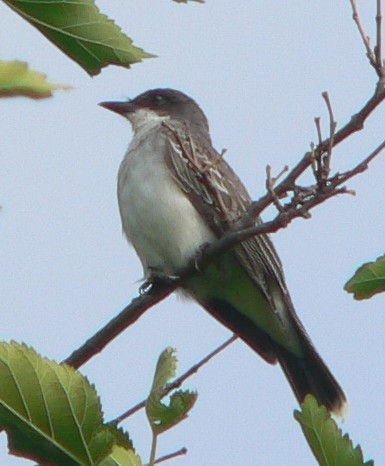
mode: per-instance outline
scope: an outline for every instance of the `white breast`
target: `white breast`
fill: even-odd
[[[214,239],[214,235],[188,199],[175,182],[164,160],[163,154],[164,140],[159,140],[159,135],[154,124],[146,130],[142,129],[136,133],[120,167],[118,178],[118,199],[124,233],[133,245],[142,262],[146,278],[155,272],[172,275],[194,257],[200,246]]]

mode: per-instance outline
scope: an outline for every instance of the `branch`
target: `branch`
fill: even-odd
[[[159,464],[162,462],[175,458],[179,456],[186,455],[188,451],[187,450],[185,447],[182,448],[172,453],[162,456],[155,460],[154,464]],[[149,466],[147,463],[145,466]]]
[[[221,239],[209,245],[201,254],[199,265],[200,270],[214,257],[225,251],[230,249],[240,242],[257,235],[271,233],[286,227],[293,220],[298,217],[308,218],[310,210],[326,200],[339,194],[352,193],[345,188],[336,189],[349,179],[366,170],[369,164],[385,147],[383,142],[366,158],[354,168],[343,174],[337,174],[328,180],[327,184],[320,190],[315,187],[302,188],[295,184],[296,179],[312,164],[312,152],[306,153],[304,157],[274,189],[273,193],[269,192],[258,200],[252,203],[247,214],[237,223],[250,225],[250,220],[260,215],[261,212],[278,198],[290,191],[294,193],[291,201],[286,206],[282,206],[279,213],[273,220],[226,233]],[[136,321],[146,310],[165,298],[181,285],[184,280],[196,272],[196,266],[195,262],[178,272],[178,278],[171,280],[159,280],[151,286],[147,292],[136,298],[113,319],[62,362],[78,368],[102,350],[117,336]],[[341,141],[342,135],[347,134],[349,129],[353,120],[335,134],[334,145]],[[368,104],[357,115],[356,121],[361,121],[368,108]],[[319,145],[315,151],[328,147],[328,139]],[[385,92],[381,99],[385,98]]]
[[[354,168],[343,173],[330,176],[330,162],[332,149],[354,133],[362,129],[366,120],[385,98],[385,68],[382,62],[381,51],[381,26],[382,20],[381,1],[377,0],[377,41],[375,52],[371,49],[369,39],[366,35],[359,19],[355,0],[351,0],[353,16],[365,46],[370,63],[375,69],[380,79],[372,96],[358,112],[351,117],[350,121],[337,131],[331,104],[327,93],[322,94],[328,109],[329,119],[329,138],[322,139],[320,120],[316,119],[317,134],[319,140],[317,146],[312,145],[311,150],[307,152],[292,170],[277,184],[283,172],[275,179],[267,169],[267,193],[257,201],[251,204],[246,215],[239,219],[230,231],[217,241],[211,244],[200,253],[199,269],[203,268],[213,257],[233,247],[240,242],[255,235],[271,233],[285,227],[297,217],[309,218],[310,210],[334,196],[353,192],[341,185],[349,179],[367,169],[368,165],[385,147],[385,142],[381,143],[373,152]],[[141,287],[142,295],[136,298],[117,316],[63,362],[78,368],[103,349],[107,344],[141,316],[149,308],[166,297],[182,284],[184,280],[197,272],[196,259],[179,273],[177,278],[172,280],[159,280]],[[275,205],[279,212],[273,220],[263,223],[255,223],[261,212],[271,205]],[[316,184],[305,187],[298,185],[297,180],[309,168],[313,170]],[[289,198],[284,205],[280,200],[284,198]],[[179,150],[184,151],[182,142]]]
[[[366,34],[360,20],[357,7],[357,0],[350,0],[352,8],[353,14],[353,19],[357,27],[362,40],[366,49],[366,54],[372,67],[374,68],[380,80],[385,77],[385,72],[382,59],[382,9],[381,0],[377,0],[376,27],[376,45],[373,51],[370,44],[370,38]]]
[[[111,341],[129,326],[133,324],[146,310],[165,298],[175,290],[177,286],[177,281],[175,284],[165,281],[157,287],[153,287],[150,291],[135,298],[113,319],[62,362],[77,368],[81,366],[95,355],[103,350],[107,344]]]
[[[352,116],[349,122],[334,134],[332,146],[333,148],[355,132],[362,130],[365,122],[368,117],[380,104],[385,98],[385,89],[384,84],[379,84],[376,89],[373,95],[358,113]],[[302,158],[297,164],[279,184],[275,186],[275,196],[281,198],[291,191],[295,185],[296,180],[311,166],[314,160],[314,154],[320,154],[327,153],[330,146],[331,138],[329,137],[321,142],[312,150],[304,154]],[[272,204],[273,199],[271,193],[267,193],[257,201],[253,203],[253,207],[249,211],[249,215],[255,219],[262,211]]]
[[[376,37],[376,46],[375,51],[377,68],[382,69],[382,73],[381,76],[384,77],[383,69],[382,52],[382,10],[381,12],[382,6],[382,2],[381,0],[377,0],[377,4],[376,25],[377,32]]]
[[[308,153],[301,161],[274,190],[274,195],[269,193],[251,204],[249,211],[245,217],[250,224],[250,218],[257,216],[268,206],[276,201],[278,195],[293,189],[295,194],[291,202],[280,208],[280,212],[273,220],[238,230],[230,231],[217,241],[211,244],[203,251],[199,261],[199,271],[203,268],[211,259],[223,252],[232,248],[240,242],[257,235],[273,233],[280,229],[284,228],[297,217],[309,218],[309,211],[326,200],[339,194],[352,193],[344,187],[337,189],[340,185],[368,168],[368,164],[385,148],[385,142],[382,142],[372,153],[353,169],[341,174],[337,174],[328,180],[329,184],[317,192],[315,187],[303,188],[295,186],[295,173],[301,174],[304,164],[308,167],[311,163]],[[171,280],[160,279],[152,284],[148,291],[137,297],[113,319],[62,362],[78,368],[104,349],[112,340],[142,316],[146,310],[165,298],[181,285],[185,279],[198,272],[195,261],[177,273],[178,278]],[[246,223],[243,217],[239,223]],[[289,181],[293,183],[289,186]]]

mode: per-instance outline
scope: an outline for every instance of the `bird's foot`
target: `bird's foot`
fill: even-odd
[[[140,295],[142,295],[155,292],[159,287],[165,287],[163,286],[171,285],[177,281],[180,277],[176,275],[166,275],[158,270],[150,269],[151,273],[150,277],[139,287],[139,291]]]
[[[209,243],[203,243],[198,249],[195,255],[192,260],[192,264],[197,271],[201,273],[203,266],[203,262],[202,258],[203,258],[205,252],[209,246]]]

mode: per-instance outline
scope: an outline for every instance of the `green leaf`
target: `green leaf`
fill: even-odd
[[[196,392],[178,390],[171,395],[168,406],[160,401],[169,380],[175,376],[176,366],[177,360],[174,354],[175,350],[171,348],[166,348],[159,357],[150,394],[146,402],[146,413],[153,431],[158,434],[167,430],[178,423],[182,420],[187,417],[189,411],[193,406],[197,398]]]
[[[111,454],[100,463],[99,462],[98,466],[143,466],[140,457],[132,450],[128,450],[122,447],[115,445],[112,450]]]
[[[93,0],[78,0],[74,2],[63,0],[4,0],[9,6],[35,27],[66,54],[76,62],[91,75],[97,75],[103,67],[109,64],[113,64],[129,68],[131,64],[139,62],[144,58],[149,58],[154,56],[133,45],[133,41],[123,33],[113,20],[100,13]]]
[[[95,463],[102,462],[107,459],[105,455],[104,445],[113,445],[113,448],[118,447],[122,448],[125,450],[134,452],[133,445],[126,432],[125,432],[114,423],[108,423],[100,426],[93,436],[90,442],[89,447],[93,454],[92,456]]]
[[[176,374],[177,359],[175,355],[175,349],[168,347],[161,354],[158,359],[150,394],[151,395],[159,397],[164,389],[166,384],[173,378]]]
[[[67,466],[92,465],[109,455],[114,444],[124,444],[128,448],[132,446],[127,438],[123,440],[124,434],[114,426],[102,424],[102,413],[99,399],[95,389],[84,376],[69,366],[61,365],[42,357],[29,347],[13,342],[9,344],[0,342],[0,429],[7,431],[10,452],[41,463]]]
[[[170,398],[169,406],[160,402],[156,402],[154,398],[150,398],[146,404],[147,414],[153,430],[157,433],[161,433],[169,429],[180,422],[187,417],[189,411],[193,406],[198,395],[194,392],[186,391],[176,391]]]
[[[294,417],[299,423],[310,447],[320,466],[374,466],[374,461],[364,462],[362,451],[359,445],[354,448],[348,434],[342,435],[341,431],[324,406],[319,406],[317,402],[313,396],[307,395],[304,401],[301,405],[302,411],[294,411]]]
[[[352,278],[345,284],[344,289],[348,292],[353,293],[356,300],[368,299],[374,295],[385,291],[385,256],[381,256],[374,262],[370,262],[363,265],[357,270]]]
[[[7,97],[24,96],[32,98],[41,98],[53,96],[51,91],[59,89],[68,89],[71,87],[52,83],[46,80],[46,75],[36,71],[30,70],[27,63],[20,61],[0,61],[0,97]]]

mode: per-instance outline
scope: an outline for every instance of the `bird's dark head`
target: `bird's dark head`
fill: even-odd
[[[171,89],[155,89],[144,92],[131,100],[123,102],[102,102],[100,105],[125,117],[132,123],[134,130],[142,124],[151,119],[175,120],[179,121],[186,122],[194,129],[207,132],[207,134],[209,129],[207,120],[203,112],[195,101],[185,94],[179,91]]]

